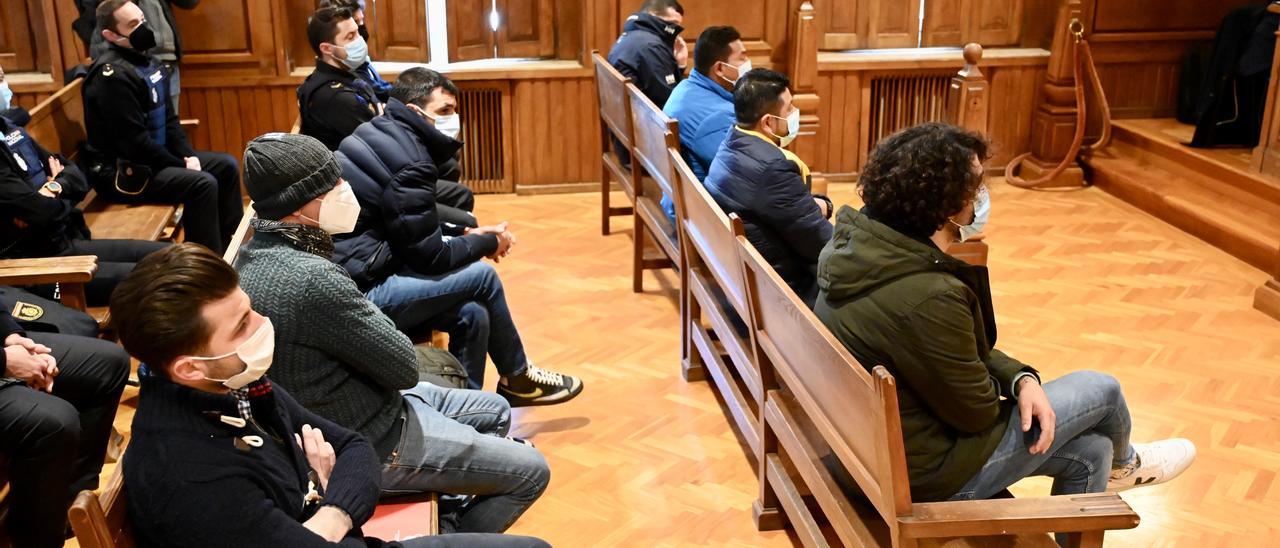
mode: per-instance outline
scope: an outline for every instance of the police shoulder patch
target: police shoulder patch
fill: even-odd
[[[112,76],[115,71],[113,66],[109,63],[103,65],[102,72],[102,76]]]
[[[39,319],[43,316],[44,312],[43,308],[33,304],[17,301],[12,314],[13,317],[21,321],[34,321]]]
[[[333,89],[339,89],[343,87],[343,83],[335,81],[329,86]]]

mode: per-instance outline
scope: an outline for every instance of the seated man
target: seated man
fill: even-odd
[[[327,0],[325,6],[314,13],[308,21],[307,35],[317,58],[316,69],[297,90],[301,119],[301,133],[317,138],[331,150],[336,151],[341,141],[353,133],[357,127],[383,112],[384,106],[378,94],[377,85],[368,75],[371,68],[366,40],[358,23],[363,20],[363,10],[348,9],[358,0]],[[440,206],[441,222],[471,228],[478,226],[473,214],[474,196],[470,189],[458,183],[460,179],[459,165],[455,157],[440,165],[437,201]],[[455,110],[458,91],[450,82],[447,97],[442,98],[433,115],[442,119],[442,131],[448,126],[454,133],[449,137],[456,137],[461,127]]]
[[[235,231],[243,214],[238,167],[234,158],[226,154],[194,151],[190,146],[168,92],[168,75],[163,63],[148,53],[156,44],[156,37],[139,7],[129,0],[105,0],[97,6],[96,16],[104,37],[110,44],[108,51],[96,59],[84,84],[84,108],[88,150],[84,160],[89,167],[89,179],[100,195],[119,200],[185,204],[183,220],[185,239],[221,252]]]
[[[608,57],[609,63],[623,75],[631,80],[657,107],[662,108],[675,87],[683,78],[688,59],[687,43],[681,37],[684,10],[678,0],[645,0],[637,13],[628,17],[622,34],[610,50]]]
[[[0,452],[8,459],[10,488],[7,523],[9,537],[20,547],[60,547],[64,543],[68,508],[77,492],[96,489],[130,363],[128,355],[115,344],[94,338],[33,332],[29,337],[7,312],[0,312],[0,333],[5,347],[0,362],[4,370],[0,383]]]
[[[457,531],[502,533],[539,497],[548,484],[550,471],[542,455],[534,447],[504,438],[510,426],[510,406],[499,395],[479,391],[447,389],[418,381],[417,361],[411,341],[368,300],[342,268],[330,261],[334,245],[330,235],[352,231],[361,210],[349,184],[340,179],[340,168],[333,154],[312,137],[288,134],[268,134],[251,141],[244,154],[245,182],[255,205],[254,236],[237,257],[243,288],[258,310],[275,319],[277,348],[272,377],[293,392],[302,406],[342,426],[359,432],[372,444],[382,465],[382,489],[389,494],[432,491],[477,496],[458,516]]]
[[[125,349],[151,367],[143,378],[130,443],[123,460],[128,515],[139,546],[251,546],[269,548],[304,546],[401,546],[362,536],[359,528],[370,518],[379,497],[380,473],[375,451],[363,437],[305,409],[285,390],[264,377],[274,361],[275,332],[272,321],[254,311],[231,266],[205,248],[185,242],[151,255],[116,289],[111,306],[112,319]],[[490,535],[445,535],[404,541],[405,546],[547,546],[536,539]]]
[[[816,315],[864,366],[883,364],[896,378],[912,499],[916,501],[987,499],[1028,475],[1053,476],[1053,495],[1102,492],[1165,482],[1182,473],[1195,459],[1195,446],[1185,438],[1131,445],[1130,415],[1118,381],[1103,373],[1079,371],[1042,385],[1037,371],[994,348],[996,328],[986,268],[970,266],[947,255],[948,248],[973,221],[985,174],[981,162],[988,152],[982,137],[952,126],[932,123],[906,129],[879,142],[857,182],[866,205],[861,212],[844,206],[838,214],[834,239],[822,250]]]
[[[403,72],[392,89],[387,114],[359,127],[342,145],[337,155],[345,178],[352,186],[362,208],[354,232],[337,237],[334,260],[345,267],[362,291],[405,332],[416,333],[439,325],[442,316],[460,315],[463,321],[450,330],[450,348],[469,373],[471,388],[482,387],[487,355],[491,356],[501,376],[497,390],[515,406],[556,404],[573,398],[583,389],[579,379],[543,370],[529,362],[507,305],[502,283],[493,267],[480,260],[487,257],[497,260],[506,255],[516,240],[505,224],[458,231],[440,227],[435,196],[440,165],[454,157],[462,143],[438,130],[432,106],[453,88],[447,79],[432,70],[416,67]]]
[[[697,40],[694,50],[694,68],[689,77],[676,86],[663,109],[664,113],[679,121],[681,155],[699,181],[705,180],[708,169],[721,145],[735,121],[733,95],[734,84],[751,70],[751,63],[738,31],[732,27],[714,26],[704,30]],[[668,195],[662,198],[663,209],[671,220],[675,221],[674,204]]]
[[[149,51],[164,64],[169,74],[169,92],[174,109],[177,110],[180,102],[180,74],[179,67],[183,52],[181,38],[178,32],[173,10],[174,6],[187,10],[195,9],[201,0],[143,0],[136,2],[156,35],[156,47]],[[76,0],[77,7],[80,11],[80,17],[73,24],[81,38],[90,45],[90,57],[94,59],[106,52],[110,46],[101,33],[102,28],[92,28],[96,23],[94,15],[99,0]],[[87,31],[80,35],[81,28]]]
[[[737,124],[729,133],[713,160],[704,183],[707,190],[726,214],[735,213],[742,218],[748,239],[795,292],[811,307],[816,296],[815,271],[819,253],[832,235],[830,200],[824,196],[810,194],[810,169],[799,157],[784,148],[798,135],[800,113],[793,104],[788,77],[767,69],[755,69],[739,79],[734,92],[734,107]]]
[[[75,255],[97,255],[99,266],[93,280],[86,284],[85,291],[89,306],[106,306],[113,287],[130,272],[136,262],[149,253],[167,245],[161,242],[134,240],[91,240],[83,215],[76,205],[90,190],[82,173],[76,165],[43,149],[18,122],[25,122],[27,115],[21,108],[10,109],[0,101],[0,200],[0,259],[49,257]],[[46,290],[37,289],[36,293],[52,296],[51,286]],[[0,68],[0,83],[5,78]]]
[[[365,0],[322,0],[321,7],[328,7],[347,8],[352,14],[352,18],[357,25],[358,34],[368,43],[370,35],[365,22]],[[384,80],[373,66],[371,59],[352,71],[360,78],[368,83],[373,89],[379,100],[385,103],[388,99],[391,83]]]

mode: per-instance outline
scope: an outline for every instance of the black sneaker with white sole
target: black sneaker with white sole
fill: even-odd
[[[502,377],[497,385],[497,393],[506,398],[512,407],[552,405],[569,401],[582,392],[583,383],[576,377],[553,372],[528,364],[523,374],[515,377]]]

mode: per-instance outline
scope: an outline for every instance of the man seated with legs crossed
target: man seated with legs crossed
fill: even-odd
[[[443,388],[418,381],[417,360],[411,341],[363,295],[343,269],[329,260],[334,246],[330,235],[352,231],[361,210],[349,184],[342,180],[336,157],[317,140],[302,135],[266,134],[249,143],[244,156],[246,186],[259,216],[251,221],[255,236],[240,253],[237,263],[245,290],[257,309],[275,320],[278,347],[273,378],[294,393],[303,406],[336,423],[362,433],[373,445],[382,463],[382,488],[386,495],[432,491],[477,496],[458,513],[458,532],[503,532],[545,491],[551,473],[543,456],[532,446],[504,438],[510,428],[510,405],[494,393]]]
[[[1130,444],[1131,418],[1119,383],[1108,374],[1082,370],[1041,385],[1038,371],[995,349],[996,327],[986,267],[970,266],[946,254],[948,248],[975,219],[975,204],[985,192],[983,161],[987,156],[987,144],[980,136],[944,124],[927,124],[902,131],[880,141],[858,181],[865,207],[860,211],[845,206],[839,211],[833,237],[819,256],[817,316],[865,367],[883,364],[896,378],[912,498],[916,501],[987,499],[1027,476],[1053,476],[1053,495],[1103,492],[1165,482],[1182,473],[1195,459],[1195,446],[1187,439],[1170,439],[1147,444]]]
[[[252,546],[268,548],[323,546],[402,546],[362,536],[359,528],[371,517],[378,499],[382,468],[373,447],[362,436],[305,409],[283,388],[264,377],[275,361],[276,334],[272,321],[254,311],[231,266],[202,246],[186,242],[148,256],[114,292],[111,307],[112,321],[127,351],[150,366],[142,384],[129,446],[123,459],[125,489],[130,521],[139,546]],[[491,535],[444,535],[404,541],[403,546],[547,546],[537,539]]]
[[[344,178],[349,181],[363,209],[353,231],[337,237],[334,260],[344,267],[367,297],[392,319],[401,330],[412,333],[445,326],[450,334],[450,348],[467,370],[471,388],[481,388],[488,354],[501,375],[497,389],[514,407],[563,403],[579,395],[584,384],[577,378],[545,370],[530,363],[506,301],[504,287],[495,269],[481,259],[499,260],[509,252],[516,239],[505,224],[446,233],[439,220],[438,181],[442,167],[453,158],[463,143],[443,131],[436,105],[456,94],[454,85],[438,73],[418,66],[399,74],[384,114],[360,126],[341,144],[337,153]],[[440,324],[450,316],[462,318],[451,327]]]

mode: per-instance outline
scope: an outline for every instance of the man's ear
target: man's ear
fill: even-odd
[[[115,43],[120,36],[116,33],[110,29],[105,28],[100,31],[105,40],[111,43]]]
[[[195,361],[187,357],[178,357],[169,368],[170,376],[173,380],[180,380],[190,382],[200,381],[205,379],[204,372],[194,366]]]

